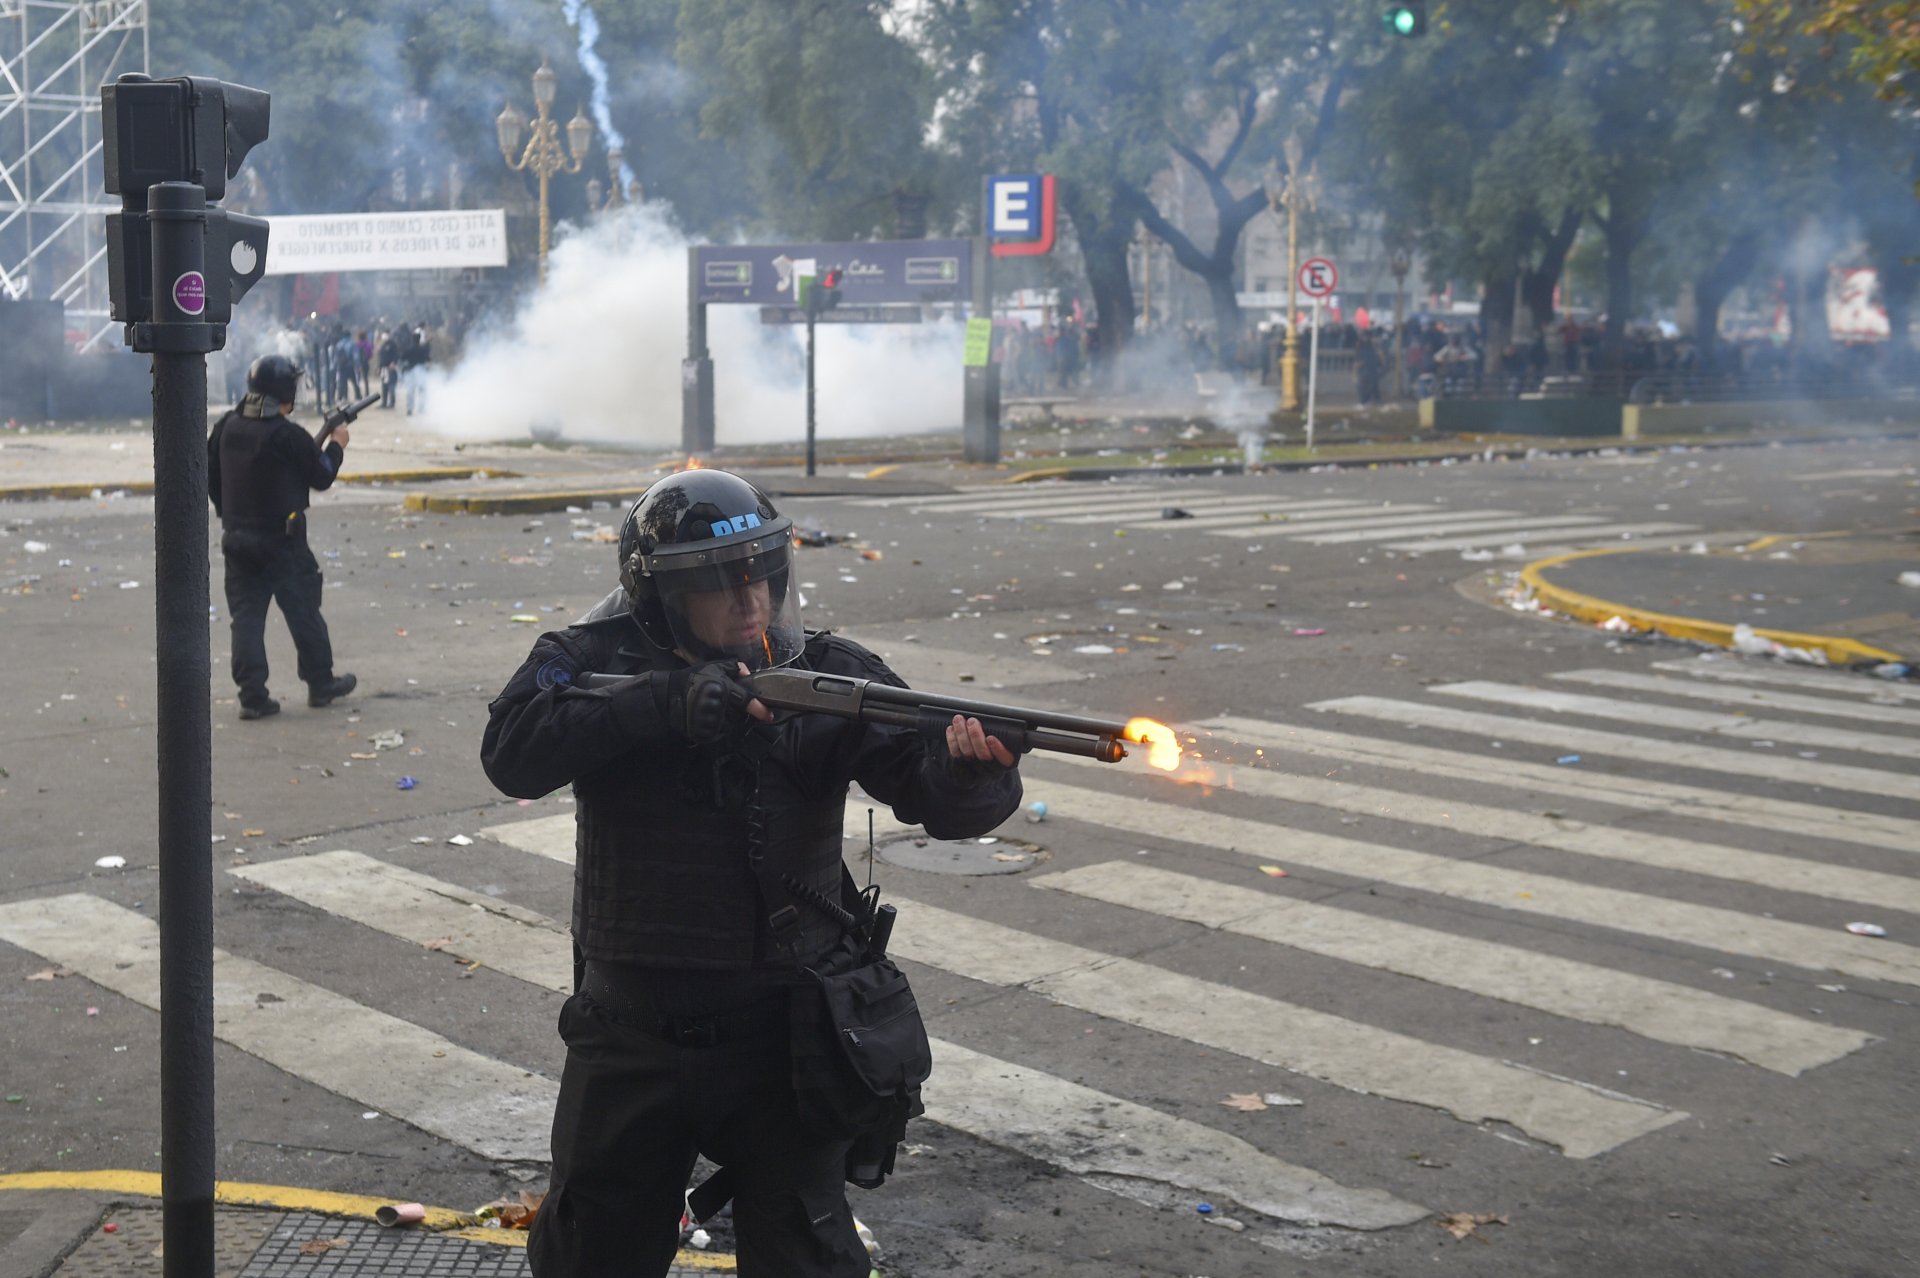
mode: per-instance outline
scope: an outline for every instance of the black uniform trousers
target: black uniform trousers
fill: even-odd
[[[331,679],[334,663],[328,630],[321,613],[323,578],[305,537],[305,518],[303,514],[286,529],[227,528],[220,542],[225,563],[225,590],[231,626],[232,672],[242,705],[255,705],[268,698],[268,661],[264,633],[269,604],[277,601],[296,646],[298,678],[310,685]]]
[[[529,1263],[535,1278],[656,1278],[669,1272],[678,1247],[684,1198],[697,1153],[731,1169],[737,1177],[733,1211],[740,1278],[865,1278],[871,1268],[844,1192],[844,1162],[849,1143],[817,1139],[798,1123],[791,1090],[786,999],[778,996],[731,1020],[723,1042],[684,1045],[620,1019],[584,994],[575,994],[562,1008],[559,1030],[568,1048],[552,1132],[552,1186],[535,1220],[529,1242]]]

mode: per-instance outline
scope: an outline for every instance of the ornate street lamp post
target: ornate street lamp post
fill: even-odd
[[[528,119],[509,101],[495,121],[501,153],[509,168],[517,172],[531,170],[539,177],[539,248],[538,253],[539,281],[545,284],[551,240],[549,184],[553,175],[579,173],[592,142],[593,126],[578,107],[575,116],[565,127],[567,138],[564,150],[559,139],[560,125],[550,116],[558,79],[545,58],[531,79],[537,115],[522,151],[521,138],[527,133]]]
[[[607,153],[609,180],[605,185],[597,178],[590,178],[586,185],[589,208],[596,212],[615,209],[627,204],[640,205],[644,199],[642,184],[636,176],[622,191],[621,172],[624,161],[624,151],[620,148],[609,148]]]
[[[1310,180],[1301,171],[1304,147],[1297,133],[1288,136],[1284,148],[1288,166],[1285,175],[1270,169],[1267,190],[1270,207],[1277,213],[1282,206],[1287,211],[1287,310],[1285,318],[1281,408],[1288,411],[1300,408],[1299,381],[1298,334],[1296,326],[1298,274],[1298,216],[1302,207],[1312,207]]]

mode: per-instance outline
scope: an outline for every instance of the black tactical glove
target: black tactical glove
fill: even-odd
[[[666,719],[668,726],[695,744],[710,744],[735,734],[745,725],[748,704],[753,698],[752,687],[735,663],[717,661],[673,672],[667,676]]]

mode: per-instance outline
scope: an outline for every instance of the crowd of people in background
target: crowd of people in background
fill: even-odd
[[[377,392],[382,409],[402,408],[408,416],[425,411],[426,371],[435,359],[435,347],[444,332],[437,316],[393,322],[382,316],[363,326],[351,325],[337,318],[310,317],[291,335],[298,348],[294,353],[306,373],[304,384],[319,411]]]
[[[1410,397],[1589,393],[1595,386],[1629,395],[1713,382],[1765,386],[1880,374],[1887,355],[1878,345],[1837,346],[1835,363],[1795,367],[1789,347],[1772,334],[1700,344],[1668,324],[1630,325],[1619,357],[1610,361],[1603,354],[1605,318],[1565,316],[1547,329],[1511,338],[1490,350],[1480,317],[1419,315],[1407,319],[1397,342],[1394,327],[1360,311],[1322,323],[1319,338],[1321,369],[1352,375],[1360,405],[1383,403],[1403,384]],[[1101,369],[1101,328],[1075,311],[1034,324],[1021,319],[996,320],[995,356],[1005,397],[1074,396],[1094,389],[1125,394],[1157,383],[1175,385],[1192,373],[1225,372],[1270,386],[1280,382],[1285,334],[1283,320],[1251,323],[1233,348],[1223,353],[1211,323],[1145,324],[1134,334],[1117,368]],[[1296,355],[1304,367],[1310,342],[1303,322]],[[1395,377],[1395,354],[1405,363],[1404,384]]]

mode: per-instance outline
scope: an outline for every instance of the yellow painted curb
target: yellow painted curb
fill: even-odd
[[[396,1203],[396,1199],[245,1182],[215,1181],[214,1200],[224,1206],[262,1207],[349,1218],[374,1219],[378,1208]],[[88,1172],[37,1172],[0,1174],[0,1191],[76,1191],[160,1198],[163,1192],[159,1173],[128,1170],[105,1170]],[[527,1231],[482,1227],[473,1213],[428,1206],[420,1227],[468,1241],[513,1247],[526,1247]],[[682,1250],[674,1260],[676,1266],[729,1272],[735,1269],[735,1258],[730,1255]]]
[[[125,493],[139,495],[152,494],[154,482],[147,480],[109,483],[78,482],[23,485],[0,487],[0,501],[31,500],[80,499],[91,498],[94,494]]]
[[[1076,472],[1076,468],[1064,467],[1056,467],[1025,472],[1007,477],[999,482],[1006,484],[1016,484],[1055,479],[1069,478]]]
[[[523,478],[522,472],[489,467],[417,467],[361,472],[343,472],[338,476],[339,482],[357,484],[425,482],[444,479],[463,479],[477,476],[492,479]]]
[[[597,490],[563,490],[531,493],[527,492],[484,496],[469,494],[407,494],[404,504],[406,510],[467,514],[547,513],[571,506],[590,507],[594,501],[625,502],[635,499],[648,489],[650,482],[637,485]]]
[[[1544,606],[1597,625],[1617,616],[1638,630],[1655,631],[1672,637],[1732,647],[1735,625],[1650,611],[1603,600],[1550,583],[1544,575],[1547,570],[1573,561],[1596,556],[1646,552],[1647,546],[1635,546],[1578,551],[1530,563],[1521,570],[1520,577]],[[1830,662],[1847,663],[1866,660],[1900,662],[1900,655],[1844,637],[1755,628],[1752,633],[1786,646],[1822,651]],[[1771,539],[1751,543],[1757,547]]]

